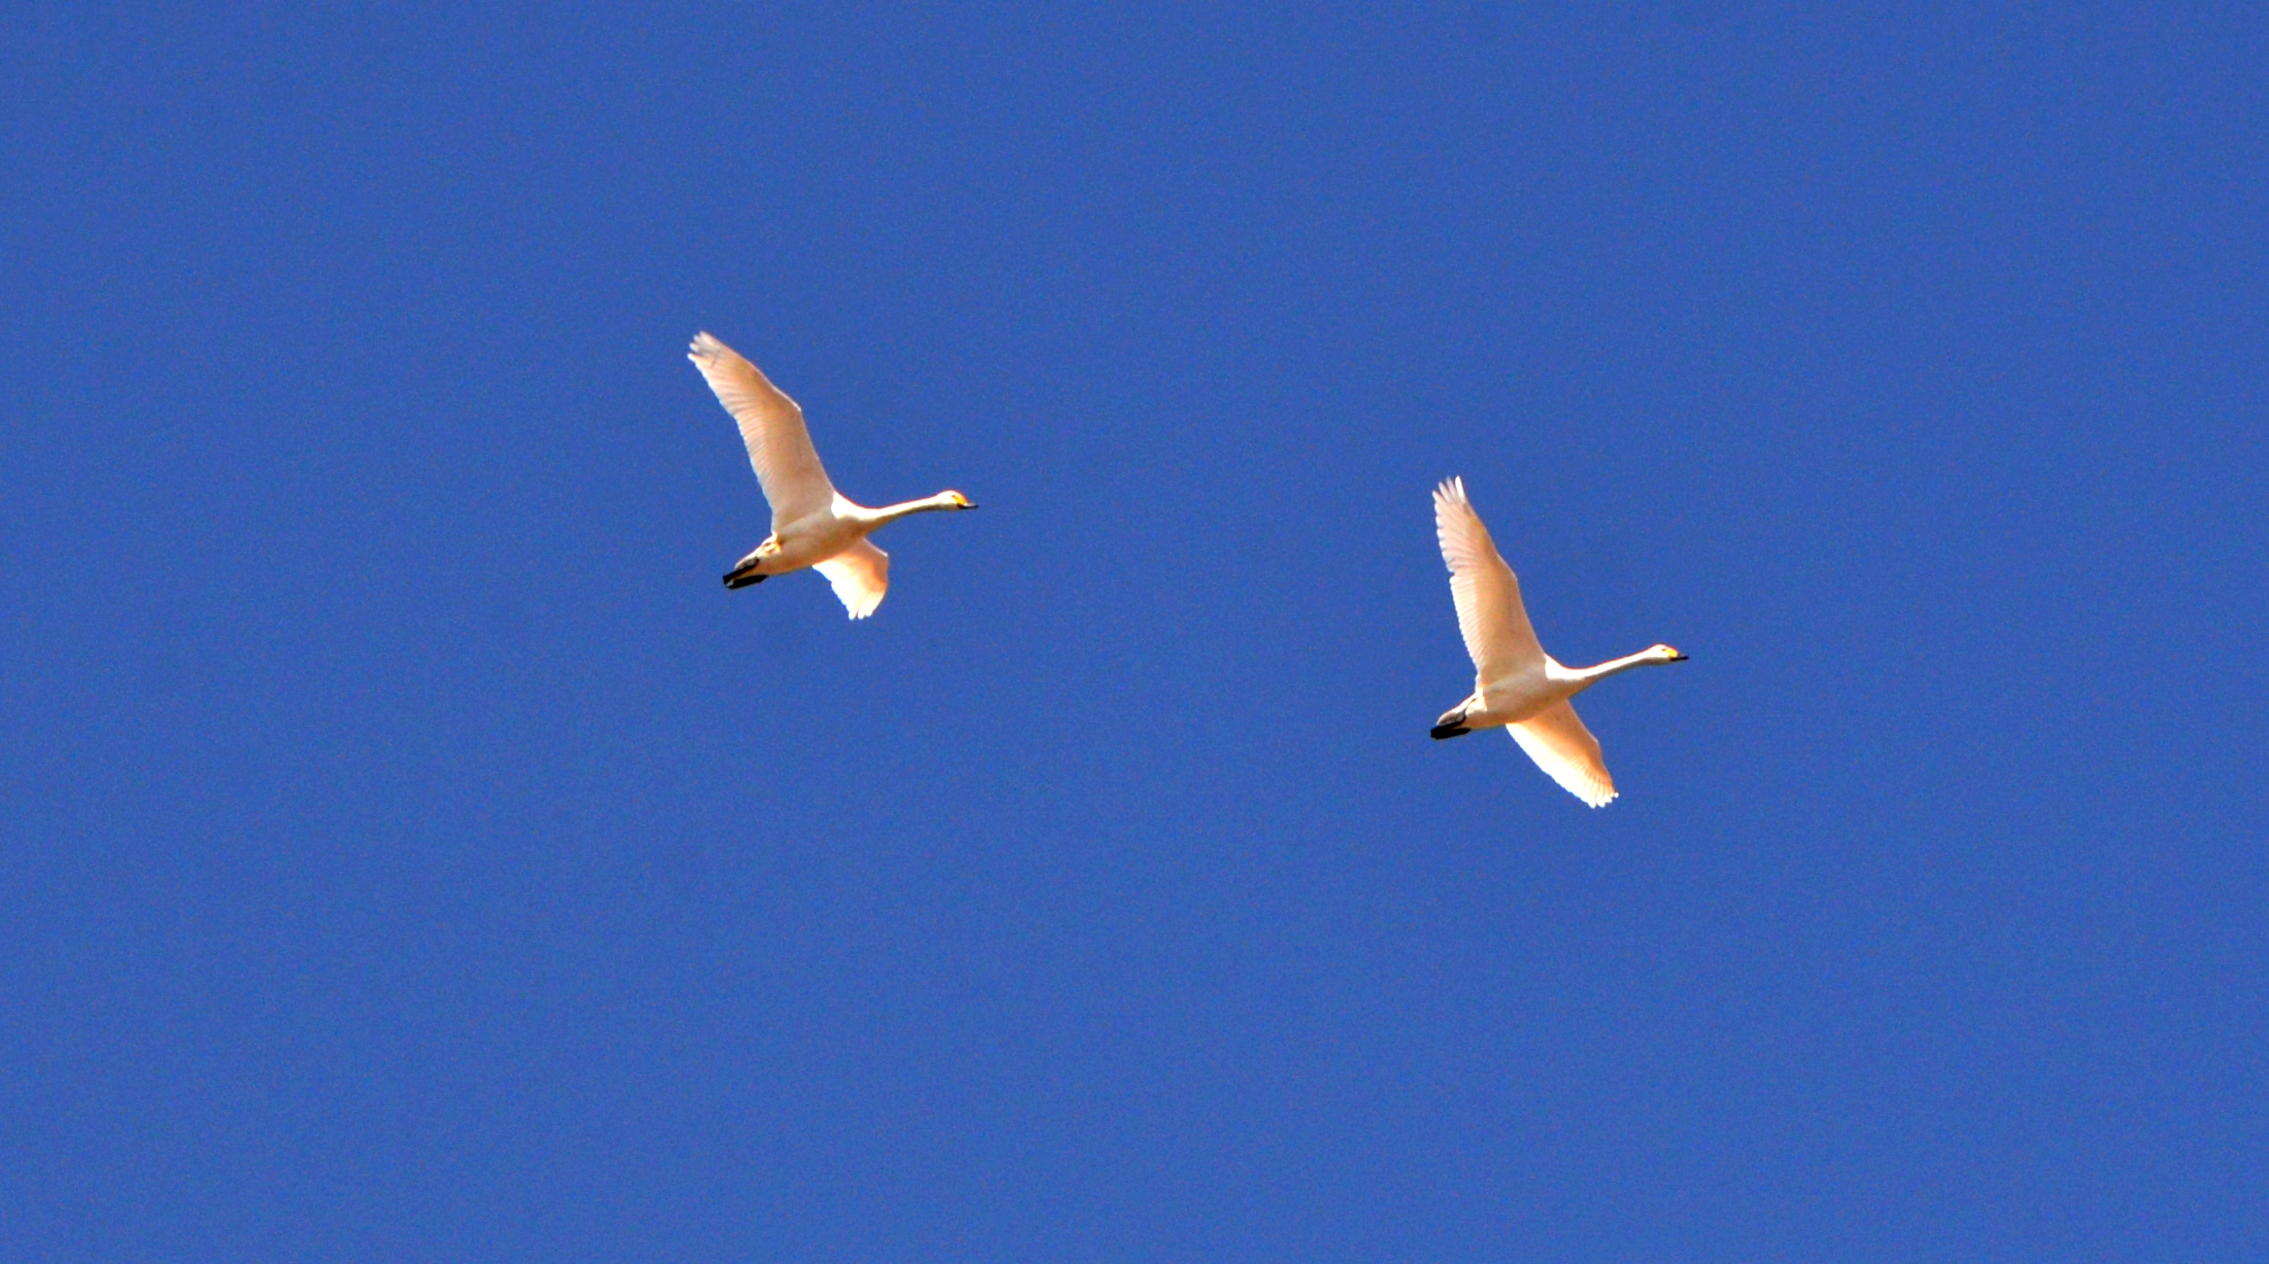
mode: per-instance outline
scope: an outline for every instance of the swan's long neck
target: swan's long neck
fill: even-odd
[[[1641,666],[1650,665],[1665,661],[1650,649],[1588,667],[1569,670],[1569,677],[1578,682],[1579,690],[1599,680]]]
[[[882,507],[868,511],[867,518],[876,527],[921,512],[955,509],[960,507],[952,492],[942,492],[929,497]]]

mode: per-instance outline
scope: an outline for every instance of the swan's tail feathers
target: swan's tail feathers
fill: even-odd
[[[1434,740],[1443,740],[1463,735],[1472,731],[1465,722],[1475,704],[1475,698],[1470,698],[1442,715],[1429,733]]]
[[[731,590],[760,583],[771,576],[760,572],[761,563],[775,550],[776,537],[771,537],[737,561],[723,576],[723,582]]]

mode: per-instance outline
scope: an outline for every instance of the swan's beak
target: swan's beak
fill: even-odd
[[[1676,653],[1666,661],[1675,662],[1689,661],[1690,656],[1683,653]]]

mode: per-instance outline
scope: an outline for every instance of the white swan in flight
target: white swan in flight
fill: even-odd
[[[826,577],[853,620],[869,617],[883,599],[888,585],[888,556],[866,537],[880,526],[918,512],[977,508],[959,491],[947,490],[926,498],[878,508],[861,507],[842,496],[832,485],[810,440],[800,408],[748,361],[709,333],[701,332],[693,339],[689,355],[721,403],[737,421],[758,480],[773,513],[771,535],[723,576],[726,587],[738,589],[809,566]]]
[[[1689,657],[1664,644],[1588,668],[1569,669],[1544,653],[1525,613],[1517,581],[1466,496],[1461,477],[1443,482],[1433,493],[1438,537],[1449,571],[1460,630],[1477,672],[1474,694],[1439,718],[1430,736],[1444,740],[1481,728],[1502,726],[1548,776],[1591,807],[1600,807],[1618,796],[1597,744],[1568,701],[1604,677],[1637,667],[1683,661]]]

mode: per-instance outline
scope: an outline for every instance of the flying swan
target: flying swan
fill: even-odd
[[[1600,679],[1637,667],[1684,661],[1689,657],[1664,644],[1587,668],[1569,669],[1544,653],[1525,613],[1516,577],[1500,556],[1488,532],[1471,505],[1460,477],[1443,482],[1433,493],[1438,539],[1448,570],[1461,633],[1477,671],[1474,694],[1438,719],[1430,735],[1437,740],[1460,736],[1475,729],[1502,726],[1548,776],[1594,809],[1618,796],[1597,744],[1568,701]]]
[[[701,331],[692,342],[689,356],[738,425],[761,488],[773,512],[771,535],[722,577],[727,588],[738,589],[809,566],[825,576],[853,620],[869,617],[884,598],[888,582],[888,555],[867,538],[875,529],[903,517],[927,511],[977,508],[959,491],[946,490],[929,497],[876,509],[855,504],[837,492],[824,470],[809,437],[800,408],[748,361],[709,333]]]

